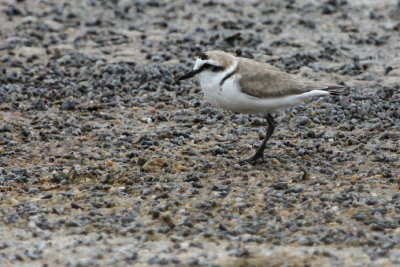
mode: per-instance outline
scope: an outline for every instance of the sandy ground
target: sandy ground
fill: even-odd
[[[7,1],[0,4],[0,266],[127,266],[167,265],[246,266],[400,266],[400,164],[400,7],[397,1],[86,1]],[[265,123],[262,117],[234,113],[213,108],[205,101],[196,80],[175,84],[175,78],[190,68],[199,52],[218,49],[269,63],[290,73],[346,86],[341,96],[320,98],[275,116],[278,125],[266,151],[267,162],[254,165],[237,163],[251,156],[265,134]]]

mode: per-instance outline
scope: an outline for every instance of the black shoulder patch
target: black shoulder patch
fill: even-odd
[[[203,60],[207,60],[208,58],[208,57],[205,53],[201,53],[198,57]]]
[[[223,85],[225,81],[231,77],[236,73],[236,69],[235,69],[229,73],[227,73],[227,75],[221,80],[220,85],[221,86]]]

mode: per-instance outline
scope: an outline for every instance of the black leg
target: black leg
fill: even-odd
[[[265,147],[267,142],[272,135],[274,131],[275,127],[275,122],[271,114],[267,114],[266,117],[267,123],[268,121],[268,126],[265,138],[260,146],[257,150],[255,154],[249,161],[254,163],[257,159],[262,158],[263,160]]]

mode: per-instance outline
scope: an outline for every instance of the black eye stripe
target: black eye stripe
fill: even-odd
[[[200,72],[204,70],[210,70],[214,72],[222,71],[224,68],[222,66],[218,66],[207,63],[205,63],[199,70]]]
[[[201,67],[204,69],[208,69],[212,67],[212,65],[208,63],[206,63]]]
[[[213,68],[211,70],[214,72],[222,71],[224,68],[221,66],[213,66]]]

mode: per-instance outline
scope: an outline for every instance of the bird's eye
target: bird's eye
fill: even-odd
[[[206,62],[203,66],[204,69],[208,69],[212,68],[212,65],[207,63]]]
[[[202,69],[207,70],[211,70],[213,72],[217,72],[222,70],[224,68],[220,66],[216,66],[208,63],[205,63],[202,67]]]
[[[211,69],[211,71],[216,72],[223,70],[223,67],[219,66],[213,66]]]

